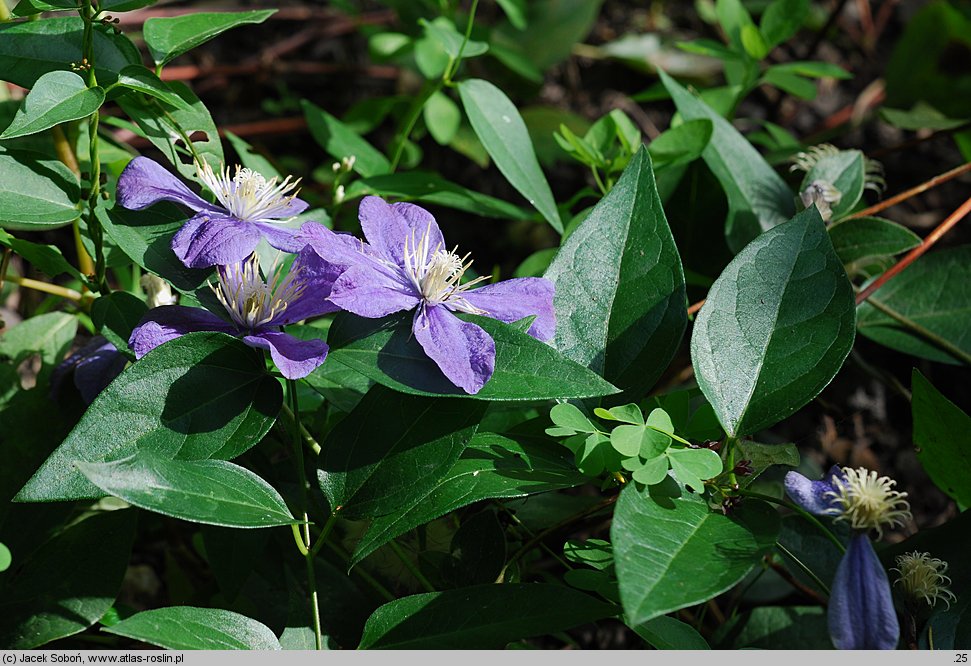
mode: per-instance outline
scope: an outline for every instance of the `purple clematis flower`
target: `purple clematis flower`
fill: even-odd
[[[255,171],[237,166],[232,176],[228,166],[216,174],[206,162],[196,164],[199,177],[217,198],[218,204],[209,203],[194,193],[161,165],[145,157],[136,157],[130,161],[118,179],[117,200],[120,205],[131,210],[141,210],[159,201],[166,200],[181,204],[197,212],[172,238],[172,249],[181,261],[190,268],[202,268],[217,265],[226,265],[242,261],[254,251],[261,238],[265,238],[273,247],[286,252],[298,252],[304,246],[294,240],[295,230],[281,227],[281,223],[306,210],[309,204],[295,197],[299,179],[292,182],[289,176],[278,185],[276,177],[268,180]]]
[[[94,337],[86,344],[56,366],[51,376],[51,391],[54,396],[60,395],[65,381],[73,374],[73,382],[85,403],[89,404],[124,370],[128,360],[114,345],[103,337],[99,335]]]
[[[480,326],[460,320],[454,313],[485,315],[508,323],[535,315],[528,333],[540,340],[551,340],[555,331],[552,283],[544,278],[522,278],[482,285],[490,276],[480,277],[463,284],[461,278],[472,262],[447,249],[441,232],[433,216],[421,207],[406,203],[389,204],[377,197],[369,196],[360,201],[359,218],[368,244],[334,232],[316,223],[306,223],[298,235],[326,261],[344,267],[330,294],[330,300],[339,307],[362,317],[379,318],[398,312],[414,310],[412,330],[419,344],[452,383],[471,394],[477,393],[493,374],[495,361],[495,342]]]
[[[340,309],[326,299],[340,270],[322,260],[310,248],[302,250],[285,276],[279,272],[267,282],[261,277],[259,263],[255,254],[240,262],[218,268],[219,283],[213,290],[232,321],[227,321],[205,310],[175,305],[162,306],[149,311],[133,331],[128,343],[138,359],[159,345],[190,332],[201,331],[216,331],[242,336],[243,342],[249,346],[269,351],[273,361],[284,377],[295,380],[304,377],[324,362],[329,348],[321,339],[301,340],[279,330],[281,326]]]
[[[887,575],[872,546],[868,532],[874,529],[880,533],[883,527],[899,524],[910,516],[904,494],[893,490],[894,481],[864,469],[841,468],[833,466],[822,481],[813,481],[796,472],[789,472],[785,478],[786,493],[798,504],[812,514],[833,516],[835,520],[849,523],[853,533],[848,548],[836,569],[828,610],[828,625],[833,644],[839,649],[895,649],[900,632]]]

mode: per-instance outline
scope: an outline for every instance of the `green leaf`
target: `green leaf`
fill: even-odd
[[[444,17],[438,17],[431,21],[421,18],[418,22],[424,29],[426,34],[440,44],[451,58],[458,58],[460,50],[463,58],[476,57],[489,51],[489,44],[469,39],[462,50],[464,35],[459,33],[453,22]]]
[[[844,69],[835,64],[819,61],[795,61],[774,65],[770,68],[777,72],[801,76],[811,78],[825,78],[848,79],[852,78],[852,75]]]
[[[556,288],[554,300],[557,314],[556,345],[563,355],[600,373],[619,388],[638,394],[651,386],[665,369],[679,346],[686,324],[686,296],[681,262],[659,198],[647,149],[642,148],[632,159],[617,183],[565,242],[545,275]]]
[[[672,448],[666,451],[672,470],[679,481],[690,487],[696,492],[701,492],[704,488],[704,481],[714,477],[722,472],[722,461],[717,453],[708,449]]]
[[[550,187],[540,167],[525,125],[517,109],[501,90],[489,82],[479,79],[469,79],[460,83],[458,87],[463,106],[475,132],[501,172],[513,187],[519,192],[537,209],[556,231],[562,233],[563,227]]]
[[[154,4],[158,0],[99,0],[98,7],[102,12],[118,12],[129,11]]]
[[[633,403],[625,405],[618,406],[607,409],[598,407],[594,409],[594,413],[602,419],[616,421],[638,425],[644,423],[644,417],[638,405]]]
[[[557,353],[554,349],[511,326],[490,318],[469,315],[462,317],[484,329],[495,340],[496,350],[495,372],[478,394],[470,395],[453,385],[427,356],[412,334],[412,318],[410,314],[391,316],[377,321],[340,313],[334,320],[328,338],[330,346],[329,361],[342,363],[379,383],[401,392],[419,395],[462,397],[483,400],[543,400],[593,397],[615,393],[616,388],[591,371]]]
[[[809,0],[774,0],[766,9],[762,16],[760,24],[760,31],[767,45],[771,49],[792,37],[801,27],[808,16],[810,8]]]
[[[905,227],[885,219],[874,217],[862,217],[843,221],[829,227],[829,235],[837,254],[849,273],[864,267],[869,263],[882,257],[895,255],[911,249],[920,244],[921,238]]]
[[[353,170],[365,178],[389,173],[391,170],[390,163],[385,156],[359,135],[335,117],[308,101],[303,100],[302,104],[305,116],[312,135],[319,145],[337,160],[354,155],[355,159]]]
[[[762,232],[782,223],[795,213],[793,194],[785,182],[768,164],[756,150],[729,122],[671,78],[661,71],[659,75],[685,121],[708,118],[713,124],[712,136],[703,153],[703,158],[726,192],[729,205],[729,214],[726,221],[725,232],[729,246],[735,253]]]
[[[553,633],[615,615],[617,611],[615,606],[570,588],[544,583],[509,583],[484,585],[404,597],[380,606],[367,621],[359,649],[498,649],[517,639]],[[468,613],[473,604],[476,612]]]
[[[882,304],[967,353],[971,353],[971,244],[936,251],[924,255],[887,283],[867,300]],[[860,306],[858,324],[860,334],[898,351],[923,358],[946,363],[958,363],[952,355],[902,326],[894,319],[865,302]],[[947,289],[939,288],[947,284]]]
[[[436,91],[427,101],[422,110],[425,124],[435,141],[441,145],[448,145],[453,139],[461,123],[461,112],[457,105],[446,95],[440,91]]]
[[[781,465],[795,468],[799,466],[801,458],[798,449],[795,444],[766,444],[745,440],[737,442],[738,452],[736,460],[749,460],[754,471],[751,475],[739,478],[739,482],[742,487],[747,487],[765,471],[772,466]]]
[[[0,24],[0,69],[5,80],[27,89],[32,88],[37,80],[45,74],[55,71],[69,70],[72,63],[81,63],[84,25],[78,16],[34,21],[11,22]],[[105,86],[115,82],[120,71],[130,65],[141,63],[141,57],[133,43],[127,38],[102,25],[96,24],[92,28],[92,49],[96,75],[100,85]]]
[[[500,26],[490,37],[490,41],[512,42],[518,46],[536,69],[544,71],[569,57],[574,45],[583,41],[593,28],[600,13],[602,0],[530,0],[526,5],[526,16],[528,24],[525,30],[521,31],[513,27]]]
[[[769,506],[757,501],[747,502],[730,518],[710,510],[706,500],[697,495],[685,493],[674,497],[655,495],[630,484],[622,490],[616,506],[611,534],[621,599],[629,624],[637,625],[674,610],[705,601],[729,589],[744,577],[774,544],[779,527],[778,514]]]
[[[742,616],[738,623],[740,630],[733,643],[734,649],[805,650],[834,650],[830,641],[825,609],[815,606],[799,606],[779,607],[767,606],[756,608]]]
[[[967,118],[949,118],[933,107],[923,102],[918,102],[909,110],[886,108],[881,108],[879,112],[883,120],[900,129],[913,130],[927,129],[938,130],[947,130],[959,127],[969,122]]]
[[[125,353],[128,349],[128,341],[133,330],[148,309],[147,305],[140,299],[126,292],[116,291],[107,295],[97,298],[91,306],[91,315],[94,326],[101,334],[119,350]]]
[[[707,146],[713,131],[713,126],[711,121],[705,118],[694,119],[667,130],[651,141],[648,147],[651,157],[656,166],[669,166],[688,163],[700,157]]]
[[[125,68],[119,73],[118,85],[156,98],[174,107],[188,110],[192,108],[189,103],[177,94],[164,82],[155,75],[152,71],[141,65],[134,65]]]
[[[52,367],[61,361],[74,339],[78,323],[77,316],[62,312],[52,312],[34,316],[4,331],[0,337],[0,356],[9,357],[16,366],[33,353],[38,353],[45,366]]]
[[[350,565],[354,566],[391,539],[457,509],[485,499],[514,498],[581,485],[587,479],[577,471],[571,459],[564,458],[561,447],[531,441],[526,445],[493,433],[476,433],[463,453],[444,477],[422,494],[399,506],[393,513],[375,518],[356,546]]]
[[[425,495],[446,475],[474,435],[485,408],[481,403],[459,400],[413,396],[399,396],[389,389],[379,386],[371,389],[349,415],[337,425],[322,445],[323,451],[319,459],[318,480],[334,511],[350,518],[373,517],[388,514],[405,504]]]
[[[966,473],[971,460],[971,418],[940,392],[915,368],[912,374],[912,386],[913,440],[917,456],[928,475],[937,487],[964,507],[971,506],[971,481]]]
[[[834,186],[841,194],[840,200],[830,206],[833,212],[832,219],[837,221],[852,211],[863,195],[865,183],[865,158],[862,152],[857,150],[824,152],[806,174],[800,186],[800,191],[804,190],[813,182],[819,180]]]
[[[258,443],[273,424],[282,401],[280,384],[266,373],[262,356],[239,341],[221,333],[198,332],[191,333],[157,347],[127,369],[99,395],[67,438],[26,484],[17,497],[18,501],[52,501],[103,496],[103,492],[84,478],[74,465],[79,462],[100,463],[130,457],[141,449],[159,456],[189,460],[234,458]]]
[[[184,520],[220,526],[243,528],[273,527],[297,522],[276,490],[260,477],[244,468],[222,460],[174,460],[143,449],[133,455],[108,462],[75,462],[75,466],[92,483],[107,494],[120,498],[137,507]]]
[[[497,4],[500,6],[512,25],[518,30],[524,30],[527,26],[527,20],[526,16],[527,12],[526,0],[497,0]]]
[[[243,615],[223,609],[180,606],[139,612],[110,627],[105,627],[102,631],[173,650],[278,650],[282,649],[274,633],[263,624]]]
[[[262,23],[277,10],[260,10],[258,11],[202,13],[194,13],[181,16],[161,18],[155,17],[146,20],[143,29],[143,37],[149,52],[156,64],[164,65],[173,59],[230,29],[241,25]]]
[[[671,617],[663,615],[630,628],[652,646],[660,650],[706,650],[710,649],[706,640],[690,625]]]
[[[183,226],[189,215],[173,204],[162,202],[142,211],[131,211],[118,206],[108,210],[98,209],[98,216],[107,234],[136,264],[168,281],[179,291],[192,292],[204,285],[213,273],[212,269],[187,269],[171,248],[171,238]]]
[[[414,201],[448,207],[485,217],[516,220],[529,219],[532,214],[520,207],[502,200],[469,189],[451,182],[436,173],[416,170],[402,173],[373,176],[354,181],[347,187],[346,198],[351,199],[367,195],[374,195],[406,201]]]
[[[136,511],[118,510],[98,513],[68,527],[22,560],[22,568],[4,574],[3,594],[0,598],[0,645],[7,649],[31,649],[61,638],[79,633],[98,621],[113,604],[125,574],[135,534]]]
[[[0,543],[0,573],[7,571],[12,563],[12,555],[8,547],[2,543]]]
[[[11,139],[41,132],[61,123],[75,120],[89,116],[100,108],[105,98],[105,93],[101,87],[88,88],[80,76],[72,72],[62,71],[54,71],[41,76],[24,99],[16,115],[10,125],[0,135],[0,139]]]
[[[568,403],[563,403],[554,406],[550,412],[550,418],[556,425],[574,432],[592,433],[598,430],[577,407]]]
[[[25,259],[37,269],[44,273],[49,277],[57,277],[63,273],[67,273],[72,277],[82,281],[83,275],[72,265],[68,261],[56,246],[36,243],[13,237],[0,228],[0,245],[10,248],[14,252]]]
[[[810,208],[751,242],[732,261],[715,282],[695,322],[691,343],[691,356],[699,384],[727,434],[739,438],[775,424],[816,397],[840,369],[854,342],[856,308],[853,290],[816,209]]]
[[[56,228],[70,223],[79,216],[80,188],[76,176],[60,162],[38,153],[14,150],[0,146],[0,208],[3,212],[3,227],[7,229],[20,229],[33,231]],[[3,38],[0,32],[0,44]]]
[[[184,177],[198,179],[193,157],[185,146],[186,137],[190,137],[196,153],[215,169],[225,162],[218,131],[208,110],[195,94],[183,82],[173,81],[167,84],[183,102],[180,108],[169,110],[162,107],[158,100],[126,95],[117,100],[122,109],[133,119],[146,138],[163,153]]]
[[[756,60],[760,60],[764,58],[768,55],[770,48],[758,28],[753,24],[742,25],[740,32],[741,43],[746,53]]]
[[[12,14],[17,17],[25,17],[35,15],[47,11],[57,11],[76,10],[80,8],[80,0],[20,0],[14,8]]]
[[[772,85],[788,93],[801,99],[808,100],[815,99],[817,92],[817,86],[815,82],[793,73],[770,67],[764,73],[760,81],[762,83]]]

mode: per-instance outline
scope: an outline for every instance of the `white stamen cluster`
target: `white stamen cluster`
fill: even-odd
[[[949,588],[951,581],[949,577],[944,575],[948,568],[948,564],[940,559],[930,557],[930,553],[922,553],[915,551],[896,557],[895,562],[898,567],[890,570],[897,572],[900,578],[893,585],[901,584],[906,595],[912,600],[924,600],[929,606],[933,607],[939,599],[944,601],[948,608],[951,602],[956,601],[957,597]]]
[[[790,172],[800,170],[807,173],[820,161],[825,158],[834,156],[839,154],[839,149],[831,144],[820,144],[810,148],[806,151],[798,153],[791,158],[793,164],[790,168]]]
[[[292,181],[290,175],[278,185],[276,177],[267,180],[260,174],[248,168],[236,165],[235,172],[232,176],[229,167],[225,166],[217,173],[205,162],[196,162],[198,176],[213,193],[221,204],[234,216],[242,220],[253,222],[274,221],[285,215],[290,202],[296,197],[300,179]]]
[[[834,499],[839,506],[832,510],[837,519],[847,521],[853,529],[862,530],[876,529],[881,536],[883,526],[891,527],[902,524],[911,518],[908,503],[905,498],[908,494],[892,490],[896,482],[888,477],[878,477],[877,473],[861,467],[856,469],[843,468],[844,477],[836,476],[833,481],[836,490],[826,494]]]
[[[235,323],[242,328],[254,330],[271,322],[285,311],[289,304],[301,295],[305,287],[300,279],[299,271],[291,271],[284,276],[278,270],[268,282],[261,277],[258,258],[253,254],[245,260],[228,266],[220,266],[218,270],[219,281],[217,286],[210,286]]]
[[[421,237],[416,240],[415,234],[405,240],[404,259],[406,273],[425,301],[431,304],[443,304],[452,310],[474,314],[486,314],[486,312],[470,304],[464,297],[465,292],[474,286],[488,279],[492,276],[480,276],[462,285],[461,279],[473,262],[468,260],[469,254],[461,257],[456,253],[457,247],[450,252],[443,249],[440,244],[434,248],[430,248],[430,224]]]

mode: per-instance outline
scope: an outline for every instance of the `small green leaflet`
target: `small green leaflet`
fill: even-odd
[[[0,139],[10,139],[37,133],[62,123],[87,117],[99,109],[106,97],[102,88],[98,87],[89,88],[77,73],[63,71],[53,71],[40,77],[23,101],[21,106],[10,125],[0,135]]]

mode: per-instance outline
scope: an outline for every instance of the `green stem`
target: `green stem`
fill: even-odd
[[[3,280],[25,288],[29,288],[64,298],[79,303],[85,300],[85,295],[72,289],[40,281],[22,277],[12,274],[3,275]]]
[[[298,549],[304,557],[306,563],[308,586],[310,597],[311,612],[315,638],[315,646],[317,650],[321,650],[323,646],[318,596],[314,565],[314,559],[315,551],[310,550],[311,543],[310,528],[307,512],[308,503],[306,474],[301,433],[299,427],[292,427],[294,456],[298,474],[297,481],[299,492],[300,511],[303,517],[303,537],[295,532],[295,537],[302,541],[302,548],[298,544]],[[296,381],[287,379],[287,389],[295,425],[300,423],[298,398]]]
[[[457,55],[454,60],[450,61],[443,76],[443,83],[450,84],[451,80],[461,63],[465,49],[470,38],[478,3],[478,0],[473,0],[471,7],[463,40]]]
[[[111,293],[106,278],[106,267],[103,230],[96,214],[96,209],[101,193],[101,175],[98,134],[100,118],[100,110],[96,110],[89,118],[88,132],[89,136],[89,163],[90,175],[89,179],[90,189],[87,202],[86,220],[88,232],[95,247],[95,287],[104,295]],[[98,12],[92,5],[92,0],[84,0],[79,12],[83,22],[83,57],[82,64],[87,70],[87,84],[90,89],[98,87],[94,58],[93,37],[93,24]]]
[[[821,531],[838,548],[841,553],[845,553],[846,549],[842,542],[824,525],[817,518],[801,507],[791,502],[762,494],[742,489],[737,492],[743,496],[758,499],[788,508],[797,513]]]
[[[391,171],[393,174],[399,163],[404,151],[404,147],[411,134],[425,104],[428,100],[433,95],[441,89],[444,84],[442,80],[432,83],[427,81],[421,95],[414,101],[407,117],[396,137],[394,151],[391,163]]]
[[[428,592],[436,592],[435,588],[421,572],[408,556],[401,548],[393,538],[388,543],[392,550],[402,563]]]
[[[871,296],[866,301],[867,303],[896,321],[906,328],[920,336],[967,365],[971,365],[971,355],[942,337],[924,327]]]
[[[291,424],[295,424],[299,426],[300,432],[304,441],[310,448],[314,454],[319,456],[322,450],[320,445],[315,439],[309,431],[302,423],[298,423],[290,407],[285,404],[283,406],[283,412],[287,417]]]
[[[337,521],[338,516],[336,512],[330,515],[321,532],[318,536],[310,552],[311,557],[316,557],[322,547]]]
[[[735,472],[735,459],[737,439],[730,436],[726,437],[725,444],[727,457],[726,462],[728,473],[729,482],[733,489],[739,486]]]

